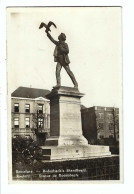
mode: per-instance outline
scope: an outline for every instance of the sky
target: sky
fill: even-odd
[[[54,61],[53,54],[55,46],[47,37],[44,29],[38,29],[41,22],[47,23],[52,20],[56,24],[57,28],[51,27],[51,34],[56,41],[58,36],[61,32],[66,33],[67,41],[69,48],[70,68],[74,74],[79,85],[79,91],[85,94],[81,100],[83,105],[87,107],[98,106],[112,106],[120,107],[122,104],[122,45],[121,7],[82,7],[68,8],[62,7],[50,8],[7,8],[7,72],[8,94],[10,94],[16,89],[21,86],[28,87],[46,89],[51,90],[54,85],[56,85],[56,79],[55,75],[56,65]],[[63,86],[74,87],[69,77],[63,68],[61,71],[61,82]]]

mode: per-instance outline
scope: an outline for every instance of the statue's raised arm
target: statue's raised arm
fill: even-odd
[[[47,37],[56,45],[58,45],[58,41],[54,40],[53,37],[48,33],[50,32],[45,32],[47,33]]]

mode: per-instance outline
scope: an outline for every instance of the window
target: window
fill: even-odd
[[[100,138],[103,139],[105,137],[102,135],[100,135]]]
[[[25,104],[25,112],[28,113],[30,112],[30,104]]]
[[[98,125],[99,129],[103,130],[103,123],[99,123]]]
[[[113,123],[109,123],[109,130],[113,130]]]
[[[26,128],[30,128],[30,118],[25,118],[25,122]]]
[[[113,119],[113,114],[108,114],[108,119]]]
[[[43,128],[44,119],[42,118],[38,118],[38,128]]]
[[[14,126],[15,128],[19,128],[19,118],[14,118]]]
[[[104,114],[103,113],[99,113],[99,118],[103,119],[104,118]]]
[[[39,113],[43,113],[43,105],[38,105],[38,109]]]
[[[30,135],[25,135],[25,138],[28,139],[30,138]]]
[[[18,138],[20,136],[18,135],[14,135],[13,139],[14,138]]]
[[[19,112],[19,105],[20,104],[16,103],[14,105],[14,112]]]
[[[113,138],[113,135],[109,135],[109,138]]]

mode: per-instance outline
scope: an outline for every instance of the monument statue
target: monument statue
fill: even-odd
[[[64,41],[66,41],[66,35],[63,33],[61,33],[58,37],[58,39],[59,41],[54,40],[52,36],[50,35],[49,31],[51,31],[50,28],[51,25],[54,25],[56,28],[56,26],[53,22],[49,22],[48,25],[47,25],[43,23],[42,22],[39,28],[45,27],[46,28],[45,33],[46,31],[47,36],[56,46],[54,52],[54,61],[57,62],[56,71],[56,75],[57,85],[54,87],[58,87],[61,86],[61,78],[60,73],[63,66],[64,68],[70,77],[73,83],[75,88],[78,88],[78,84],[73,73],[70,69],[69,65],[70,61],[68,56],[69,50],[68,44]]]
[[[49,22],[48,25],[41,23],[40,28],[45,27],[46,29],[45,31],[48,37],[56,46],[54,53],[54,61],[57,62],[56,71],[57,85],[52,89],[50,93],[46,95],[46,98],[50,100],[50,136],[46,140],[44,146],[41,146],[42,152],[42,156],[43,160],[57,160],[62,159],[66,160],[74,158],[81,158],[101,156],[111,155],[110,151],[108,146],[101,146],[89,145],[87,139],[83,135],[82,129],[81,114],[81,103],[80,99],[85,95],[79,92],[77,82],[69,66],[70,61],[68,56],[69,50],[67,43],[65,43],[66,37],[64,33],[61,33],[58,37],[58,41],[54,40],[50,33],[49,33],[51,25],[57,26],[53,22]],[[62,67],[64,67],[71,79],[74,85],[74,88],[70,87],[61,86],[60,73]]]

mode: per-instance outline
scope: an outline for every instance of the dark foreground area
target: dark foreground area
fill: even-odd
[[[117,150],[119,150],[115,147],[111,147],[110,150],[112,154],[117,154],[115,155],[104,157],[89,158],[79,159],[65,160],[55,161],[42,161],[42,153],[39,144],[31,139],[25,139],[21,137],[17,137],[19,138],[12,139],[12,174],[13,180],[18,180],[22,181],[27,180],[31,181],[33,180],[37,181],[54,180],[118,180],[120,179],[119,166],[119,156]]]
[[[19,163],[13,165],[13,180],[21,180],[19,181],[28,180],[30,181],[35,180],[41,181],[50,180],[118,180],[120,179],[119,166],[119,156],[112,156],[108,157],[105,157],[93,158],[63,161],[56,161],[50,162],[52,161],[43,162],[35,160],[31,163],[33,164],[28,164],[22,165],[20,161]]]

